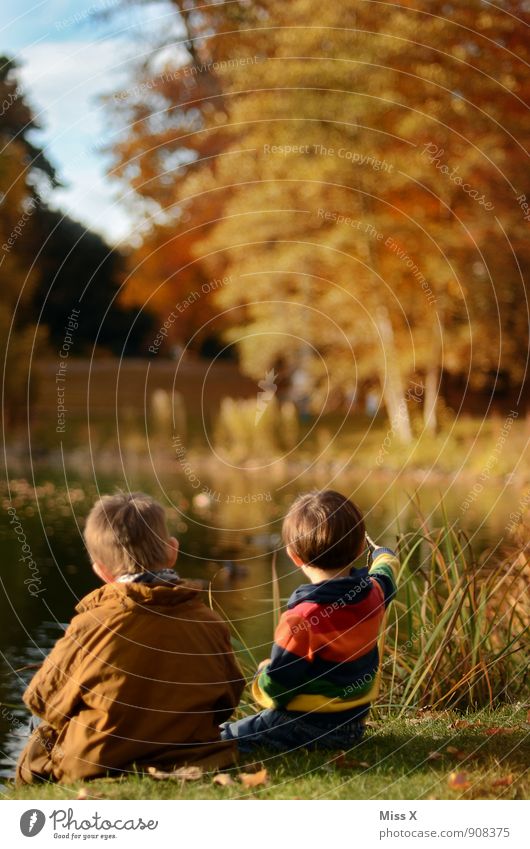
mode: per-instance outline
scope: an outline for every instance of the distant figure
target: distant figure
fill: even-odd
[[[283,535],[289,557],[309,581],[294,591],[276,630],[270,659],[260,664],[252,688],[255,701],[266,710],[222,726],[222,739],[236,741],[240,752],[249,752],[260,746],[287,752],[297,748],[350,749],[363,735],[365,722],[371,703],[379,694],[380,662],[377,644],[386,609],[396,593],[395,573],[398,563],[395,553],[387,548],[375,548],[370,557],[370,567],[352,567],[352,562],[365,551],[366,539],[363,517],[358,507],[338,492],[328,490],[299,496],[290,509],[283,524]]]
[[[220,739],[219,724],[230,717],[243,691],[244,682],[231,648],[229,629],[219,616],[200,600],[200,590],[194,583],[185,583],[174,570],[178,549],[178,541],[168,534],[163,507],[142,492],[102,497],[91,511],[86,522],[85,541],[95,572],[104,585],[83,598],[76,608],[76,615],[27,688],[23,701],[41,721],[20,756],[16,776],[18,784],[28,784],[40,779],[69,783],[155,764],[171,768],[185,764],[199,764],[211,770],[234,764],[235,744]]]
[[[186,409],[182,395],[176,391],[170,392],[162,388],[158,388],[153,391],[150,401],[152,421],[155,429],[160,436],[169,437],[172,432],[179,434],[182,439],[186,438],[187,427],[186,414]]]
[[[172,408],[170,394],[166,389],[158,388],[153,391],[151,398],[151,408],[153,420],[158,429],[169,432],[171,424],[172,414]]]
[[[311,391],[312,387],[310,375],[306,369],[300,366],[293,371],[291,378],[290,398],[296,406],[301,417],[304,420],[308,418],[310,414],[310,409]]]
[[[183,356],[185,352],[185,348],[180,344],[177,343],[171,346],[170,351],[170,355],[173,360],[180,360]]]
[[[380,400],[379,394],[375,390],[371,390],[366,394],[365,401],[365,411],[367,415],[373,418],[377,413],[379,408]]]
[[[254,424],[257,426],[264,414],[268,406],[276,394],[277,390],[277,384],[274,382],[277,376],[273,369],[271,369],[266,373],[265,378],[258,382],[259,391],[257,395],[257,400],[255,418]]]

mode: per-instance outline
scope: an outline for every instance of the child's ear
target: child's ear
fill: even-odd
[[[92,563],[92,568],[95,574],[105,583],[111,583],[115,581],[115,578],[108,573],[105,568],[104,565],[96,561]]]
[[[174,566],[177,559],[179,549],[179,545],[178,540],[174,537],[170,537],[167,544],[168,548],[168,557],[167,568],[171,568]]]
[[[302,567],[304,564],[302,559],[292,550],[290,546],[287,546],[286,550],[289,557],[294,564],[298,567]]]

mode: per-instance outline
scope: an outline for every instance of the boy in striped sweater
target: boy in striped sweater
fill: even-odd
[[[289,557],[309,581],[295,590],[277,627],[270,660],[261,663],[252,686],[254,698],[264,711],[222,726],[222,739],[236,739],[240,752],[249,752],[260,746],[286,751],[300,747],[333,749],[350,747],[362,737],[366,716],[379,688],[380,662],[377,644],[386,609],[396,593],[395,572],[398,558],[387,548],[371,548],[366,568],[352,565],[367,547],[363,516],[355,504],[336,491],[327,490],[304,494],[295,501],[284,520],[283,535]]]

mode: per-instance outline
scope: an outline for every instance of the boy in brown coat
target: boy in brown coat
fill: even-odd
[[[173,569],[178,553],[178,541],[168,535],[163,507],[141,492],[103,497],[91,511],[86,522],[85,541],[95,572],[104,585],[83,598],[76,608],[77,614],[25,691],[24,700],[29,709],[42,720],[21,755],[17,768],[17,783],[29,783],[39,778],[67,783],[149,765],[161,765],[165,768],[194,763],[212,770],[234,764],[234,743],[220,741],[219,725],[231,716],[245,684],[233,654],[227,625],[200,600],[200,588],[182,581]]]

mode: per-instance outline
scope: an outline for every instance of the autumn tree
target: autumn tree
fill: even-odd
[[[411,430],[406,398],[408,380],[423,380],[425,427],[436,428],[436,400],[441,369],[471,376],[477,383],[503,368],[517,380],[527,347],[526,289],[518,266],[527,266],[523,214],[517,198],[524,194],[527,126],[528,14],[522,1],[493,6],[474,0],[467,4],[433,3],[424,11],[407,2],[390,5],[352,1],[323,7],[314,0],[203,5],[191,2],[173,2],[183,37],[161,47],[138,71],[134,95],[122,99],[127,132],[116,149],[116,172],[131,185],[150,211],[153,204],[166,232],[192,230],[197,243],[191,247],[201,269],[228,272],[233,282],[219,291],[217,304],[235,318],[227,335],[239,346],[243,368],[258,378],[281,357],[294,370],[301,365],[311,376],[315,405],[319,407],[331,389],[351,394],[360,380],[377,374],[385,405],[398,437],[409,442]]]

